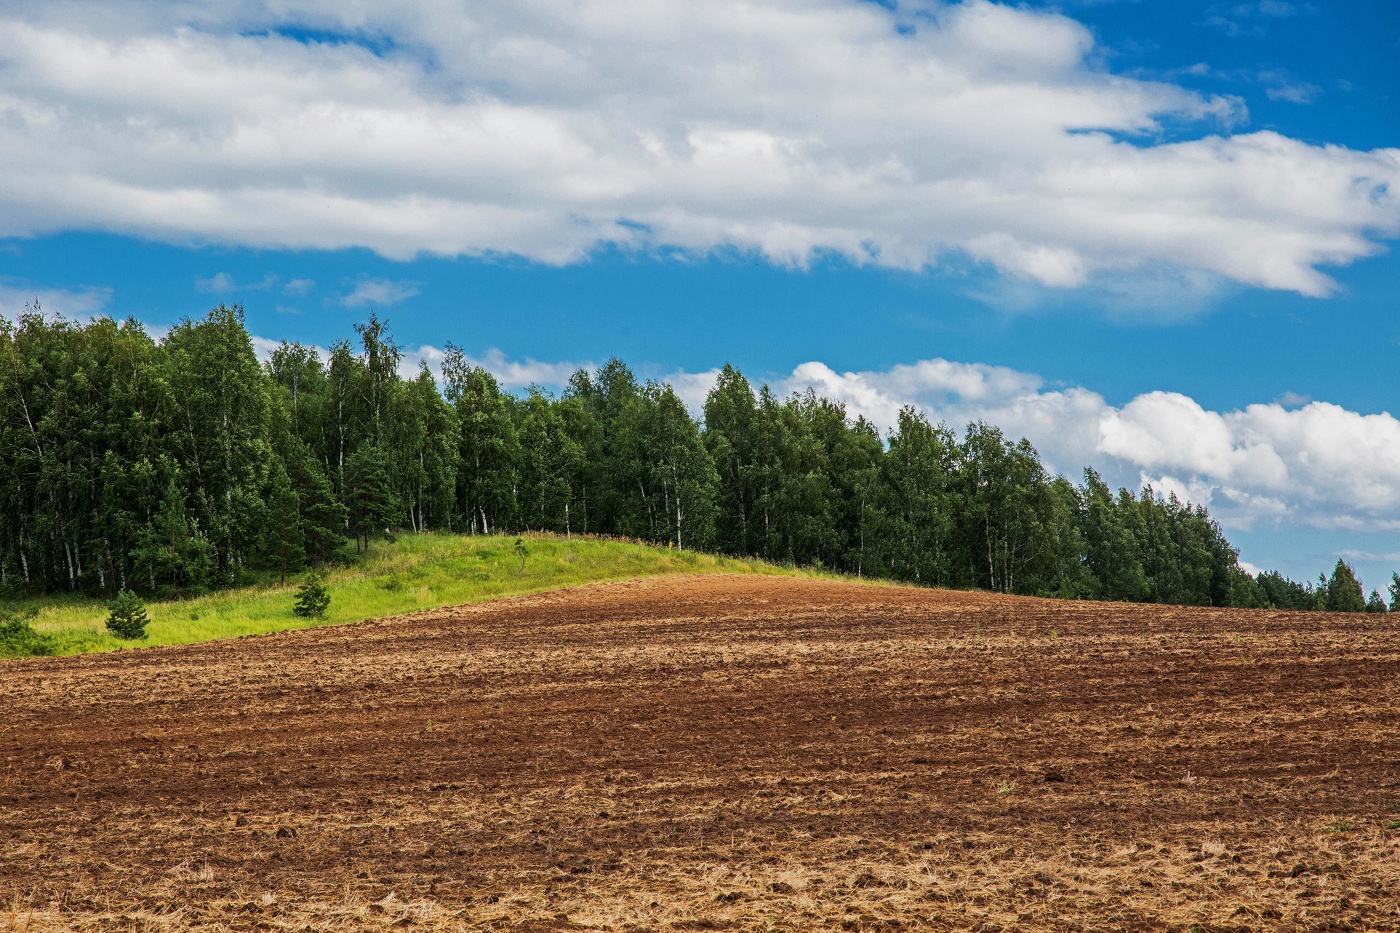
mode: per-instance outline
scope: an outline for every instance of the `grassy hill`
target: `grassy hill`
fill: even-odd
[[[251,634],[336,624],[599,581],[675,574],[750,573],[777,575],[814,575],[807,571],[752,561],[610,539],[533,534],[520,536],[525,554],[516,549],[517,536],[466,536],[423,534],[400,536],[394,543],[378,542],[353,566],[331,570],[326,581],[332,600],[325,620],[303,620],[292,613],[298,580],[289,578],[286,584],[243,587],[192,598],[148,603],[147,638],[134,642],[117,639],[106,631],[107,604],[98,600],[64,597],[10,604],[6,608],[37,608],[33,627],[51,639],[59,654],[74,654],[150,645],[184,644]]]

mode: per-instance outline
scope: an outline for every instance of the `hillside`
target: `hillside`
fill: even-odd
[[[807,575],[812,573],[750,559],[738,559],[608,538],[543,534],[472,536],[427,533],[400,535],[393,541],[373,540],[366,554],[350,566],[330,570],[326,582],[332,598],[326,618],[316,622],[293,615],[297,578],[284,583],[228,589],[195,598],[152,602],[148,606],[150,621],[145,639],[133,642],[116,639],[105,630],[106,602],[69,598],[29,600],[11,607],[38,609],[33,625],[40,634],[52,637],[61,655],[147,646],[182,644],[323,625],[331,625],[594,582],[676,574],[741,573]]]
[[[10,662],[0,683],[0,738],[10,775],[1,788],[0,930],[511,929],[542,930],[1391,929],[1400,889],[1400,637],[1388,617],[1071,602],[751,575],[675,576],[590,586],[338,627],[136,652]]]

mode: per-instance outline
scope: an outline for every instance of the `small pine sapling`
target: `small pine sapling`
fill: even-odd
[[[331,598],[328,588],[324,585],[324,578],[317,574],[309,574],[298,588],[294,609],[295,615],[304,618],[323,618],[329,606]]]
[[[133,640],[144,638],[146,625],[149,621],[145,606],[137,596],[129,590],[123,589],[109,605],[109,616],[106,622],[106,628],[118,637]]]

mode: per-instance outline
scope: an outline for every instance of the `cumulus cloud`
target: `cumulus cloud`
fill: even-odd
[[[269,362],[272,358],[274,352],[282,345],[283,341],[252,335],[250,339],[257,359],[262,362]],[[325,351],[319,347],[313,347],[314,353],[324,361],[326,357]]]
[[[996,425],[1010,436],[1030,438],[1053,469],[1074,476],[1085,466],[1094,466],[1114,482],[1133,486],[1148,482],[1161,492],[1207,506],[1228,526],[1242,529],[1282,522],[1336,529],[1386,531],[1400,530],[1400,421],[1388,413],[1362,414],[1330,403],[1298,399],[1249,405],[1240,410],[1216,412],[1179,393],[1149,392],[1116,407],[1084,387],[1052,388],[1034,375],[989,365],[927,360],[882,371],[838,373],[821,362],[806,362],[773,385],[785,392],[812,390],[845,401],[851,416],[860,415],[888,430],[905,404],[958,428],[977,419]]]
[[[357,308],[369,305],[384,307],[399,303],[418,294],[419,290],[415,282],[397,282],[385,279],[365,277],[357,281],[351,291],[340,297],[339,303],[348,308]]]
[[[1064,15],[984,1],[872,3],[855,0],[584,0],[564,5],[538,0],[344,4],[318,0],[112,4],[59,0],[0,13],[0,235],[25,236],[67,229],[100,229],[171,240],[298,248],[368,247],[387,256],[512,254],[550,263],[576,262],[604,243],[634,249],[744,250],[799,267],[822,256],[908,269],[972,261],[1051,289],[1078,287],[1147,267],[1321,296],[1336,288],[1325,270],[1372,254],[1400,231],[1400,152],[1313,145],[1269,132],[1228,135],[1245,116],[1239,101],[1103,71],[1089,30]],[[1220,9],[1221,16],[1273,17],[1292,5],[1273,2]],[[1196,128],[1196,139],[1158,143],[1163,120]]]

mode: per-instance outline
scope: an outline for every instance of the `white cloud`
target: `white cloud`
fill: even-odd
[[[224,272],[219,272],[207,279],[197,277],[195,281],[196,290],[201,292],[228,293],[234,291],[237,287],[230,275]]]
[[[849,415],[863,415],[886,430],[894,425],[899,408],[909,403],[958,429],[976,419],[997,425],[1011,437],[1027,436],[1053,469],[1075,477],[1085,465],[1099,469],[1112,482],[1135,486],[1150,482],[1158,491],[1207,506],[1226,525],[1237,529],[1280,523],[1337,529],[1389,531],[1400,530],[1400,421],[1388,413],[1363,414],[1323,402],[1264,403],[1226,412],[1210,411],[1184,394],[1148,392],[1117,408],[1084,387],[1048,388],[1034,375],[988,365],[928,360],[883,371],[838,373],[821,362],[804,363],[773,385],[786,393],[812,388],[819,394],[846,401]]]
[[[1300,104],[1310,104],[1316,101],[1323,91],[1319,86],[1309,83],[1287,83],[1265,88],[1266,96],[1271,100],[1288,102]]]
[[[270,361],[274,352],[281,346],[284,341],[271,339],[256,335],[251,335],[250,338],[255,354],[259,361],[264,362]],[[306,344],[307,348],[324,363],[329,359],[329,353],[325,348],[314,344]]]
[[[479,357],[468,357],[470,362],[489,371],[505,389],[512,390],[538,386],[556,388],[566,385],[570,377],[579,369],[595,370],[596,366],[590,362],[544,362],[528,357],[518,360],[508,359],[500,349],[491,348]]]
[[[298,297],[307,295],[315,286],[314,280],[307,278],[295,278],[290,280],[283,285],[283,290],[284,294]]]
[[[529,357],[518,359],[508,358],[500,349],[492,347],[478,356],[466,355],[468,365],[482,368],[492,374],[503,389],[513,391],[537,386],[548,389],[559,389],[566,385],[570,377],[579,369],[595,370],[596,366],[590,362],[542,362]],[[440,380],[442,362],[446,353],[441,349],[428,344],[406,349],[399,367],[399,374],[405,378],[415,378],[424,362]]]
[[[59,315],[72,319],[86,319],[101,313],[109,303],[113,292],[110,288],[89,286],[76,289],[66,289],[31,285],[11,278],[1,278],[0,283],[0,317],[15,319],[36,302],[43,313],[48,316]]]
[[[268,273],[259,281],[239,284],[229,273],[219,272],[208,278],[195,278],[195,286],[197,291],[227,294],[238,291],[262,291],[272,288],[277,285],[280,280],[274,273]]]
[[[282,341],[252,335],[250,338],[255,354],[259,361],[264,362],[270,361],[274,352],[281,346]],[[324,359],[324,354],[319,353]]]
[[[318,0],[104,4],[57,0],[0,14],[0,235],[21,236],[66,229],[101,229],[171,240],[299,248],[369,247],[387,256],[514,254],[553,263],[577,261],[599,245],[753,250],[775,262],[801,265],[831,253],[858,262],[917,269],[966,257],[1041,286],[1064,288],[1129,277],[1144,266],[1318,296],[1336,287],[1324,270],[1373,254],[1400,231],[1400,152],[1311,145],[1268,132],[1220,136],[1244,116],[1238,101],[1104,72],[1087,29],[1065,16],[976,0],[957,4],[918,0],[888,6],[856,0],[585,0],[565,5],[538,0],[344,4]],[[302,42],[278,32],[290,23],[323,34],[375,37],[378,52],[357,41]],[[1197,127],[1200,139],[1155,144],[1161,119]],[[1267,1],[1220,15],[1270,17],[1293,5]]]
[[[666,377],[663,381],[670,385],[690,412],[697,417],[702,417],[705,399],[717,383],[721,370],[715,368],[699,373],[689,373],[682,371],[677,371]]]
[[[357,281],[353,289],[339,299],[340,303],[347,308],[357,308],[369,305],[384,307],[399,303],[418,294],[419,290],[414,282],[397,282],[385,279],[365,277]]]

